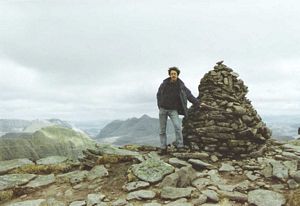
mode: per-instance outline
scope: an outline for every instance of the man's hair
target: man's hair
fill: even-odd
[[[176,67],[170,67],[168,70],[168,72],[169,76],[172,70],[177,72],[177,76],[178,75],[180,74],[180,70]]]

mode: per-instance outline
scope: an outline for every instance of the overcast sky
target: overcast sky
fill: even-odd
[[[159,85],[167,75],[167,69],[171,66],[177,66],[182,70],[180,77],[195,96],[198,96],[197,86],[204,74],[213,68],[217,61],[224,60],[226,65],[234,69],[249,88],[248,97],[261,116],[272,114],[300,114],[300,3],[296,0],[191,0],[187,1],[151,0],[68,0],[0,0],[0,118],[14,118],[29,119],[58,118],[66,120],[85,120],[122,119],[147,114],[157,118],[156,93]]]

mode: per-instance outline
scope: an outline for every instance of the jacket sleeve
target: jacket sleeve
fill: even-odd
[[[157,105],[159,109],[160,107],[161,97],[162,87],[162,83],[159,88],[156,96],[157,98]]]
[[[185,91],[187,96],[187,98],[193,105],[198,106],[199,106],[200,102],[197,98],[193,96],[191,92],[188,88],[184,86]]]

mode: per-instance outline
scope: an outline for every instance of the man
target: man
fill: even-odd
[[[161,154],[167,154],[167,142],[166,131],[167,121],[168,115],[171,120],[175,130],[176,139],[175,143],[176,149],[180,150],[184,147],[183,142],[181,123],[180,124],[179,114],[187,116],[187,99],[196,106],[199,106],[199,100],[193,96],[190,90],[185,86],[183,81],[178,78],[180,71],[177,67],[172,67],[168,69],[169,78],[165,79],[160,86],[157,93],[157,103],[159,110],[160,132]]]

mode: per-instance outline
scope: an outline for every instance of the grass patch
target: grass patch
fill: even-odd
[[[78,166],[70,165],[72,164],[60,163],[62,164],[48,165],[26,165],[22,167],[14,169],[9,172],[11,174],[21,174],[25,173],[34,174],[40,174],[38,175],[45,174],[54,174],[65,173],[73,170],[78,168]]]

